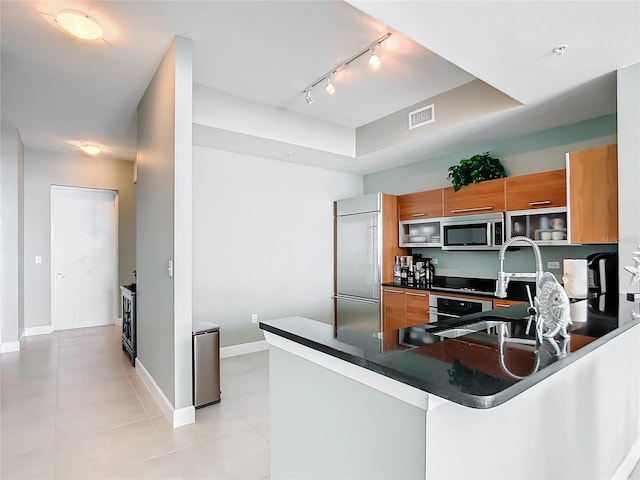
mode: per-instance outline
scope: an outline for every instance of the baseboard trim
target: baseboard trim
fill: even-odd
[[[237,356],[260,351],[268,350],[268,345],[266,340],[259,341],[246,343],[224,347],[220,348],[220,358],[225,358]]]
[[[5,342],[1,344],[0,345],[0,353],[8,353],[21,351],[20,350],[21,341],[14,341],[12,342]]]
[[[638,439],[637,439],[627,453],[627,454],[619,466],[613,474],[612,479],[628,479],[635,466],[640,459],[640,444]]]
[[[51,325],[41,325],[43,326],[25,327],[24,336],[31,336],[47,334],[53,333],[55,331]]]
[[[172,425],[175,428],[194,423],[195,421],[195,407],[192,405],[178,409],[175,409],[173,413],[173,421]]]
[[[179,409],[175,409],[173,405],[162,391],[141,361],[137,356],[135,363],[135,368],[146,387],[158,405],[163,414],[174,428],[195,422],[195,409],[193,405]]]

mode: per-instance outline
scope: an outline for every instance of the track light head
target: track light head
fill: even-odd
[[[380,68],[381,63],[379,58],[377,54],[376,55],[376,50],[377,46],[372,49],[371,50],[371,54],[369,59],[369,63],[372,69],[376,70]]]
[[[308,105],[312,104],[314,100],[313,99],[311,96],[311,94],[310,90],[306,90],[305,95],[305,99]]]
[[[331,76],[327,77],[327,82],[325,86],[325,88],[326,92],[330,95],[332,95],[334,94],[336,89],[335,88],[334,84],[331,81]]]

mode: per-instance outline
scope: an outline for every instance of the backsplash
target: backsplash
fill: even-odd
[[[483,278],[496,278],[499,267],[498,251],[446,251],[436,248],[413,248],[411,253],[438,259],[435,268],[436,275],[442,275]],[[542,256],[543,270],[552,272],[559,280],[562,276],[563,259],[567,258],[580,259],[597,252],[618,252],[618,244],[608,244],[606,245],[557,246],[540,246]],[[536,269],[533,251],[530,247],[522,246],[519,250],[507,251],[505,258],[505,269],[512,272],[532,272]],[[549,269],[546,262],[558,262],[559,269]]]

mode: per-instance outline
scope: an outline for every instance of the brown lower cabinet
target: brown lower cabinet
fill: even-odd
[[[383,330],[388,331],[429,322],[429,291],[414,290],[390,287],[383,287]]]
[[[493,302],[493,308],[496,309],[508,307],[516,305],[518,305],[525,302],[520,301],[501,299],[494,299]]]

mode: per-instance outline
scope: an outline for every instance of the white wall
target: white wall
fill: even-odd
[[[640,249],[640,137],[638,133],[640,129],[640,62],[617,71],[618,113],[618,157],[619,235],[619,262],[620,292],[640,292],[640,284],[633,286],[629,285],[630,274],[624,270],[624,265],[634,265],[632,258],[632,252]]]
[[[27,149],[25,163],[25,236],[24,240],[25,266],[25,286],[24,295],[26,327],[51,325],[51,261],[50,257],[51,227],[51,185],[60,185],[114,190],[118,192],[118,280],[119,284],[131,283],[134,279],[132,271],[136,268],[135,251],[136,234],[135,229],[135,185],[133,181],[133,163],[129,161],[89,158],[79,153],[63,153],[44,150]],[[35,256],[42,256],[42,264],[35,264]]]
[[[24,276],[24,263],[23,242],[24,226],[23,222],[24,206],[23,176],[24,168],[24,149],[20,135],[17,129],[3,122],[1,127],[0,192],[0,266],[1,271],[0,280],[0,341],[11,350],[19,349],[19,340],[24,332],[24,303],[23,298]]]
[[[257,325],[251,324],[251,313],[257,313],[260,319],[299,315],[331,323],[331,296],[333,292],[333,200],[362,194],[362,176],[202,147],[193,147],[193,320],[206,320],[221,324],[221,345],[232,345],[264,339]]]
[[[192,41],[176,36],[138,105],[137,114],[138,149],[137,154],[137,310],[138,358],[176,410],[184,408],[193,410],[191,394],[191,203],[191,125]],[[174,277],[169,276],[168,261],[174,261]]]

